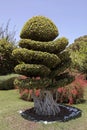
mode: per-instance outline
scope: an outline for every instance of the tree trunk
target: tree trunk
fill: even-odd
[[[54,101],[52,93],[49,91],[41,91],[39,97],[36,97],[34,93],[33,95],[34,105],[34,107],[36,114],[41,115],[47,116],[50,115],[48,116],[54,115],[52,116],[58,115],[58,114],[60,111],[60,109],[57,103]]]

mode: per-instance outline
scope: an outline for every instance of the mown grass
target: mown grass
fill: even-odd
[[[86,102],[82,104],[74,105],[76,107],[82,110],[82,116],[79,118],[71,120],[67,122],[57,122],[50,124],[45,125],[45,124],[26,120],[22,117],[21,116],[19,113],[20,110],[23,110],[33,106],[33,103],[31,102],[24,101],[19,98],[19,94],[18,90],[14,90],[2,91],[1,89],[0,94],[0,130],[87,130],[87,88],[86,86],[85,93],[85,98]]]

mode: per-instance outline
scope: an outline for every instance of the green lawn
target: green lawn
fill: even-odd
[[[45,125],[45,124],[40,123],[36,123],[31,121],[26,120],[20,116],[19,111],[22,110],[26,109],[33,106],[33,103],[24,101],[19,98],[19,94],[18,90],[10,90],[8,91],[0,91],[0,130],[87,130],[87,101],[85,103],[81,104],[75,105],[76,107],[81,109],[82,111],[82,117],[75,119],[69,121],[64,123],[58,122],[50,124]],[[86,87],[85,94],[85,99],[87,100],[87,89]]]

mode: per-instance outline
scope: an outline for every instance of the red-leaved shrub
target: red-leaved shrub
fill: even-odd
[[[67,103],[71,104],[78,103],[82,102],[84,97],[84,87],[87,86],[87,82],[84,78],[84,75],[80,75],[76,77],[74,81],[70,84],[64,87],[59,87],[57,93],[57,100],[56,98],[57,102],[63,103]]]
[[[21,99],[28,101],[33,101],[32,96],[32,91],[33,93],[32,89],[19,89],[19,91]],[[34,92],[35,90],[35,95],[38,96],[39,96],[40,90],[41,89],[35,89]]]

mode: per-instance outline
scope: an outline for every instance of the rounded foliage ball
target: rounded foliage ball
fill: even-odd
[[[38,41],[51,41],[55,39],[58,35],[58,30],[54,23],[49,19],[47,17],[41,16],[35,16],[33,17],[26,22],[21,31],[20,36],[22,38],[26,39],[30,39]]]

